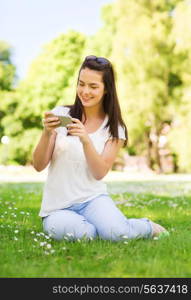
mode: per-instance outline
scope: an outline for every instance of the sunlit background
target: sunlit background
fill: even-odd
[[[139,0],[135,1],[127,0],[117,0],[113,1],[105,0],[74,0],[66,1],[57,0],[53,1],[1,0],[0,5],[0,156],[0,165],[30,165],[32,161],[32,152],[40,136],[42,129],[42,114],[57,105],[73,104],[74,99],[77,73],[85,55],[93,54],[107,57],[113,63],[116,73],[118,93],[123,116],[128,128],[129,136],[129,143],[127,149],[122,149],[112,169],[121,171],[134,170],[153,171],[159,173],[191,173],[191,158],[190,154],[191,144],[191,66],[191,1],[177,0]]]

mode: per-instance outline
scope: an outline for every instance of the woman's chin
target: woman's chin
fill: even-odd
[[[81,102],[83,106],[88,107],[94,106],[93,105],[90,101],[86,101],[82,100]]]

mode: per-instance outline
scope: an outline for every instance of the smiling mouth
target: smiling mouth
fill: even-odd
[[[91,100],[91,98],[87,98],[86,100],[86,98],[82,98],[83,101],[87,101]]]

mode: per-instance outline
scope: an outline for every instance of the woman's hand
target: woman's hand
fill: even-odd
[[[72,117],[73,124],[68,124],[67,127],[69,134],[73,136],[77,136],[79,137],[82,144],[86,144],[90,142],[90,139],[87,132],[86,131],[85,127],[79,119],[73,118]]]
[[[60,122],[59,118],[55,116],[52,112],[45,112],[44,115],[44,117],[42,121],[44,128],[45,132],[48,132],[46,133],[51,134],[55,129],[55,128],[59,127],[61,122]]]

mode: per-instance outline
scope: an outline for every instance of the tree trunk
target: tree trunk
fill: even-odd
[[[159,151],[159,145],[158,147],[159,139],[159,134],[157,134],[157,138],[156,141],[151,139],[150,137],[152,132],[153,133],[154,133],[152,129],[151,127],[151,129],[145,132],[146,137],[147,149],[147,160],[149,168],[150,168],[153,170],[158,172],[159,173],[163,173],[163,169],[161,163]]]

